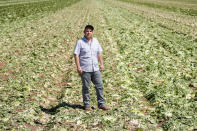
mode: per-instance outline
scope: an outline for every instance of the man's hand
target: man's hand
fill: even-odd
[[[78,73],[81,74],[82,74],[83,71],[82,70],[80,66],[79,57],[78,55],[74,54],[75,61],[77,68]]]
[[[100,63],[100,71],[103,71],[104,69],[104,67],[102,55],[100,52],[98,55],[98,59]]]
[[[104,69],[104,65],[100,65],[100,71],[103,71]]]
[[[81,67],[78,67],[77,70],[79,74],[82,74],[83,71],[82,71]]]

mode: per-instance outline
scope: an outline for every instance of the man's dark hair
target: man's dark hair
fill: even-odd
[[[93,31],[94,29],[95,28],[91,25],[86,25],[84,30],[89,29]]]

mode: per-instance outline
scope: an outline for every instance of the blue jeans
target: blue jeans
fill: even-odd
[[[103,90],[103,84],[100,71],[95,71],[97,72],[84,72],[80,75],[82,80],[82,92],[84,107],[88,107],[91,105],[89,104],[90,98],[89,90],[90,88],[90,83],[92,80],[92,82],[95,86],[97,98],[98,107],[100,107],[104,106],[104,103],[105,99],[104,101]]]

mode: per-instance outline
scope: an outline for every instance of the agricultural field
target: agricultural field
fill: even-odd
[[[87,130],[142,131],[197,131],[197,12],[197,2],[193,0],[80,0],[12,0],[0,0],[0,99],[0,130],[7,130]],[[103,49],[103,54],[105,69],[102,73],[106,103],[112,110],[106,111],[97,109],[96,93],[92,84],[90,93],[91,97],[91,104],[94,109],[91,113],[83,110],[81,90],[81,80],[76,70],[73,55],[74,46],[77,40],[83,37],[83,30],[86,24],[92,24],[95,28],[94,36],[98,39]]]

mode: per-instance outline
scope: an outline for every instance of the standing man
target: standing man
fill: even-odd
[[[90,82],[92,81],[95,86],[96,90],[97,100],[98,104],[98,108],[104,110],[109,110],[109,108],[105,105],[104,101],[105,102],[103,94],[103,84],[100,71],[104,70],[104,68],[102,56],[101,51],[102,53],[102,49],[97,39],[95,38],[93,38],[93,33],[94,27],[91,25],[87,25],[84,30],[84,37],[77,41],[77,42],[74,49],[74,54],[76,66],[77,66],[77,70],[81,77],[82,83],[82,92],[84,107],[85,110],[91,111],[92,109],[89,103],[90,99],[89,88],[90,90]],[[100,62],[100,66],[98,66],[98,61]]]

